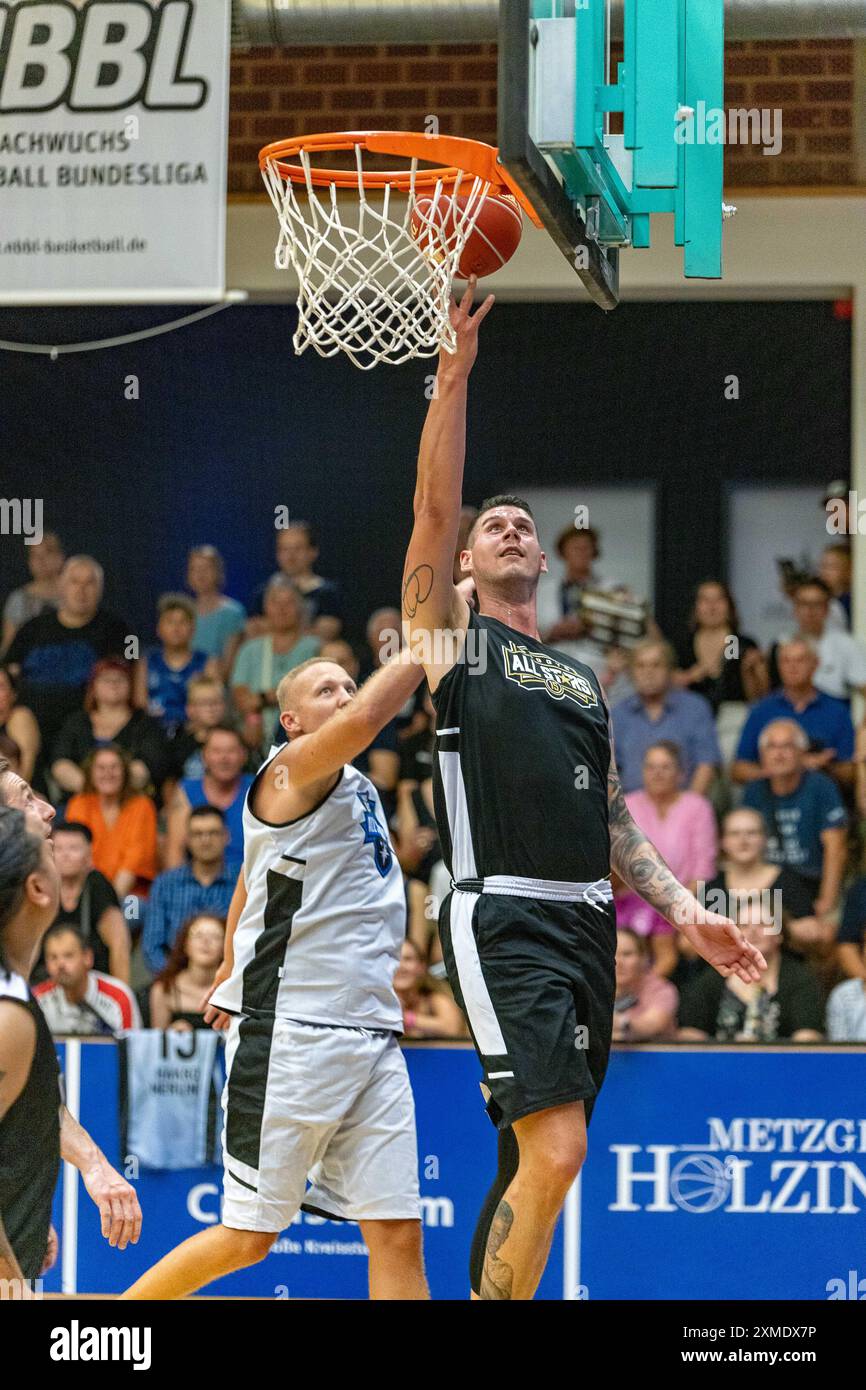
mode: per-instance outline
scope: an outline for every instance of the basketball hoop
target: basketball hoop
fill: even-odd
[[[397,364],[414,357],[431,357],[443,347],[452,354],[457,346],[449,315],[451,287],[465,245],[490,192],[514,195],[534,222],[538,220],[524,195],[499,166],[496,149],[480,142],[452,137],[396,132],[346,132],[311,135],[269,144],[259,154],[260,169],[280,222],[274,262],[279,270],[293,268],[299,280],[298,325],[293,341],[298,355],[311,345],[324,358],[344,351],[355,365],[366,371],[380,362]],[[363,154],[395,156],[408,161],[405,168],[381,172],[364,167]],[[337,151],[350,151],[355,166],[343,169],[315,167],[313,157]]]

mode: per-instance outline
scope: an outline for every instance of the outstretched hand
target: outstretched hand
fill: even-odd
[[[479,327],[493,306],[494,296],[489,294],[473,315],[472,309],[478,277],[472,276],[460,301],[452,298],[449,310],[450,323],[456,337],[456,352],[450,353],[443,348],[440,353],[440,366],[451,370],[458,369],[468,374],[477,356]]]
[[[744,984],[756,983],[767,968],[766,961],[758,948],[748,942],[739,929],[731,920],[719,914],[704,911],[698,924],[682,924],[680,928],[699,954],[725,978],[735,974]]]

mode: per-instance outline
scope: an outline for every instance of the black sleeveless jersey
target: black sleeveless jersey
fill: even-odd
[[[607,877],[610,867],[607,778],[610,759],[608,715],[597,678],[590,668],[493,618],[472,612],[462,657],[443,678],[432,697],[436,713],[434,761],[434,802],[445,864],[455,880],[500,875],[583,882]]]
[[[21,976],[0,972],[0,1001],[12,1000],[30,1013],[36,1025],[36,1044],[29,1075],[22,1091],[0,1122],[0,1214],[6,1234],[25,1278],[38,1278],[47,1248],[53,1196],[60,1168],[60,1112],[61,1100],[60,1071],[53,1038],[41,1008]]]

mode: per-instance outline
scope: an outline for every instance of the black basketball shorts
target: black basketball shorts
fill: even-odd
[[[611,1043],[615,980],[616,920],[613,904],[562,903],[488,893],[453,891],[443,901],[439,924],[445,964],[453,993],[467,1020],[484,1072],[484,1084],[491,1095],[486,1108],[500,1130],[529,1113],[583,1099],[588,1121],[607,1068]]]

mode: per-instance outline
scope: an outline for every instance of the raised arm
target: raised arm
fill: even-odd
[[[368,679],[354,698],[313,732],[292,738],[283,751],[272,760],[269,769],[272,774],[262,779],[258,794],[260,811],[264,817],[277,823],[288,818],[287,801],[300,790],[321,782],[339,770],[366,749],[383,726],[396,716],[423,677],[422,667],[414,661],[408,648],[403,648]]]
[[[612,869],[629,886],[691,941],[698,953],[725,977],[735,973],[744,983],[756,982],[766,968],[766,962],[757,948],[748,943],[734,923],[722,915],[707,911],[694,895],[677,879],[655,847],[635,823],[627,806],[615,760],[611,729],[611,757],[608,778],[608,798]]]
[[[402,613],[415,649],[423,653],[423,663],[432,690],[454,661],[433,660],[437,650],[423,639],[443,629],[461,633],[468,626],[469,606],[453,584],[453,565],[462,501],[468,380],[477,352],[479,326],[493,305],[490,295],[472,317],[471,310],[476,281],[472,278],[460,303],[451,305],[451,320],[458,341],[455,354],[442,351],[420,446],[414,505],[414,526],[405,561],[402,595]]]

